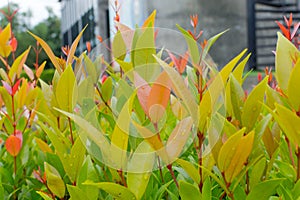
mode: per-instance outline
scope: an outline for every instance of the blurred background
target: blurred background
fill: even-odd
[[[0,6],[2,13],[0,17],[1,28],[7,24],[7,17],[11,15],[13,11],[18,10],[17,14],[13,17],[13,28],[19,43],[18,51],[22,51],[35,42],[27,32],[29,30],[47,41],[57,55],[61,55],[61,46],[70,45],[74,39],[86,24],[90,24],[89,25],[80,42],[79,51],[86,50],[86,42],[90,42],[92,47],[99,45],[99,41],[95,38],[99,35],[104,39],[108,38],[115,34],[114,19],[116,12],[119,14],[121,22],[132,28],[136,25],[141,25],[148,15],[155,9],[157,10],[156,26],[177,31],[176,24],[188,29],[192,29],[190,22],[190,15],[198,14],[199,18],[199,28],[204,31],[202,39],[207,39],[220,32],[230,28],[230,31],[220,38],[216,45],[211,50],[210,55],[220,68],[230,60],[234,56],[247,47],[252,54],[249,64],[249,68],[262,69],[267,66],[274,66],[274,56],[272,52],[276,47],[276,33],[279,29],[275,22],[277,20],[283,22],[283,15],[287,16],[293,12],[294,20],[299,21],[299,15],[300,11],[299,0],[209,0],[118,0],[117,7],[114,0],[4,0],[0,0]],[[174,41],[169,36],[167,31],[163,31],[160,35],[159,40],[169,45],[171,49],[175,49],[180,53],[186,48],[183,40]],[[39,59],[47,59],[44,53]]]

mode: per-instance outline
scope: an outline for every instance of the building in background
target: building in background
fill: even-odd
[[[275,20],[282,21],[282,16],[287,15],[291,12],[300,19],[299,0],[227,0],[225,1],[215,0],[127,0],[119,0],[120,7],[119,12],[121,22],[132,28],[137,24],[141,25],[147,16],[155,9],[157,10],[156,25],[160,30],[157,43],[180,54],[184,52],[186,48],[185,40],[181,38],[176,25],[177,23],[184,28],[191,29],[190,20],[190,15],[195,14],[199,14],[199,26],[204,32],[203,37],[207,39],[225,30],[229,29],[229,31],[223,35],[211,49],[210,55],[220,68],[244,49],[248,47],[252,55],[249,64],[250,68],[263,68],[266,66],[274,66],[274,56],[271,50],[275,50],[277,26]],[[93,47],[99,43],[96,39],[97,34],[101,36],[105,39],[113,35],[115,32],[113,19],[115,15],[114,4],[114,0],[61,0],[63,44],[70,45],[74,39],[86,24],[89,24],[80,43],[79,51],[85,50],[85,42],[90,41]],[[175,35],[179,39],[174,39],[170,34]]]

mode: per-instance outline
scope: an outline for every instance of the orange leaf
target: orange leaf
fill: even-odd
[[[36,71],[36,76],[38,79],[41,75],[43,71],[46,64],[46,61],[44,61],[39,67]]]
[[[168,104],[170,98],[171,88],[172,83],[167,73],[165,71],[163,72],[162,72],[154,83],[151,89],[150,94],[147,100],[147,105],[149,116],[151,119],[153,123],[157,123],[163,116],[165,114],[165,110]]]
[[[149,85],[138,73],[134,72],[134,82],[135,86],[137,89],[137,96],[142,108],[144,108],[143,109],[147,116],[148,114],[148,109],[147,104],[148,98],[150,94],[151,88]]]
[[[155,22],[156,10],[154,10],[146,20],[145,20],[143,25],[142,28],[146,28],[150,26],[151,24],[151,27],[154,27]]]
[[[7,148],[8,153],[15,157],[16,156],[18,155],[21,149],[22,145],[22,139],[21,141],[20,136],[10,135],[7,139],[5,144],[6,150]],[[21,136],[22,138],[22,135]]]

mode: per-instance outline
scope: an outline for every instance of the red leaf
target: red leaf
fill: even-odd
[[[15,157],[16,156],[18,155],[21,149],[22,145],[22,140],[18,137],[14,135],[10,135],[7,139],[5,144],[6,150],[7,148],[8,153]]]
[[[290,33],[288,29],[285,29],[287,28],[283,26],[280,22],[276,21],[275,21],[281,30],[282,32],[289,41],[290,39]]]
[[[91,44],[88,40],[86,43],[87,50],[89,54],[91,51]]]
[[[12,89],[12,95],[14,95],[18,89],[21,81],[23,79],[19,79],[15,84]]]
[[[16,38],[13,36],[10,41],[9,43],[12,49],[12,52],[15,52],[17,48],[18,43]]]

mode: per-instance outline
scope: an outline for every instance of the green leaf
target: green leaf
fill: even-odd
[[[118,30],[113,39],[112,46],[112,53],[114,57],[115,58],[119,60],[124,60],[126,55],[126,46],[122,36],[121,32]]]
[[[239,83],[241,85],[243,82],[243,75],[245,67],[251,55],[251,53],[249,54],[237,65],[232,74],[233,74],[233,75]]]
[[[211,182],[209,178],[205,179],[202,190],[202,199],[205,200],[211,200],[212,198],[212,187]]]
[[[268,200],[270,196],[271,196],[276,193],[276,189],[279,185],[284,179],[279,179],[279,178],[277,179],[273,179],[262,182],[257,184],[250,192],[246,199],[247,200],[259,199],[262,200]]]
[[[136,198],[134,194],[127,188],[118,184],[113,183],[109,182],[93,183],[87,182],[84,184],[88,185],[93,186],[99,187],[98,188],[103,190],[108,193],[112,195],[115,199],[120,200],[135,200]]]
[[[290,76],[293,66],[293,60],[292,58],[298,57],[300,56],[300,52],[299,51],[292,42],[291,42],[284,36],[279,32],[277,32],[278,39],[277,42],[275,62],[276,79],[280,88],[282,89],[285,94],[289,86],[288,85]]]
[[[250,177],[249,178],[250,188],[254,188],[257,184],[261,182],[262,178],[262,177],[264,174],[264,173],[266,166],[267,162],[266,164],[266,158],[264,157],[256,163],[253,167],[251,171]]]
[[[64,164],[64,167],[67,174],[72,182],[74,182],[76,181],[83,162],[84,160],[85,152],[85,148],[80,139],[78,138],[77,138],[71,150],[71,152],[67,160],[68,160],[66,164]]]
[[[283,106],[278,104],[275,104],[277,114],[272,113],[273,116],[278,123],[280,127],[284,133],[288,138],[288,139],[294,143],[299,145],[300,143],[300,119],[295,113]]]
[[[201,194],[198,188],[194,185],[184,181],[179,181],[179,193],[182,200],[202,200]]]
[[[185,39],[188,46],[189,52],[189,53],[191,56],[192,61],[194,64],[198,64],[200,60],[200,55],[198,45],[196,40],[191,36],[189,32],[184,29],[179,25],[178,24],[176,25],[179,30],[183,35]]]
[[[86,200],[90,200],[89,195],[88,195],[85,193],[78,187],[70,185],[67,185],[67,188],[71,198],[69,199],[72,200],[80,200],[84,199]]]
[[[205,59],[205,58],[211,47],[220,37],[221,36],[229,30],[229,29],[226,30],[214,36],[209,39],[208,40],[206,45],[203,51],[202,58],[202,60]]]
[[[245,96],[244,91],[242,87],[236,78],[232,75],[231,75],[229,80],[230,86],[230,95],[231,99],[230,103],[232,107],[232,109],[236,120],[237,119],[240,123],[241,121],[241,114]]]
[[[265,77],[264,80],[259,83],[252,91],[249,95],[245,102],[243,109],[242,116],[242,125],[246,127],[248,132],[252,129],[256,122],[258,117],[260,114],[262,106],[262,104],[264,100],[264,96],[267,84],[268,78],[269,77]]]
[[[88,77],[81,82],[80,83],[78,87],[78,103],[81,105],[83,105],[84,99],[93,99],[95,95],[95,89],[93,85],[92,78],[90,77]]]
[[[54,200],[46,194],[41,191],[36,191],[36,193],[40,195],[44,200]]]
[[[57,86],[55,92],[56,99],[60,109],[64,110],[68,112],[73,112],[74,107],[77,101],[78,93],[78,89],[74,73],[71,66],[69,65],[61,75],[57,84]]]
[[[133,193],[134,193],[137,198],[137,199],[141,199],[147,187],[151,174],[155,161],[155,153],[150,145],[145,141],[141,142],[143,143],[140,143],[136,150],[133,154],[128,164],[127,182],[128,188]]]
[[[199,170],[195,168],[195,167],[192,163],[185,160],[179,158],[179,159],[176,160],[176,163],[180,165],[188,174],[195,182],[195,183],[199,184],[200,183],[200,179]]]
[[[97,83],[98,79],[100,74],[98,74],[95,64],[91,61],[89,57],[84,53],[83,55],[84,57],[85,68],[87,72],[88,76],[90,76],[93,84]]]
[[[290,78],[288,84],[288,90],[287,92],[288,98],[291,104],[296,111],[299,111],[300,109],[300,95],[299,91],[300,85],[300,60],[299,58],[291,72]]]
[[[128,140],[129,136],[129,131],[131,116],[132,106],[134,98],[135,95],[132,95],[127,101],[123,107],[120,113],[116,122],[116,125],[113,132],[111,136],[111,145],[110,149],[112,158],[115,162],[116,166],[114,166],[115,168],[120,169],[126,169],[127,155]]]
[[[102,96],[104,101],[107,102],[110,100],[113,93],[113,82],[111,77],[108,77],[103,84],[101,88]]]
[[[57,196],[60,198],[63,198],[65,194],[65,185],[58,172],[56,169],[47,163],[45,161],[45,170],[47,182],[47,185],[52,192]]]

